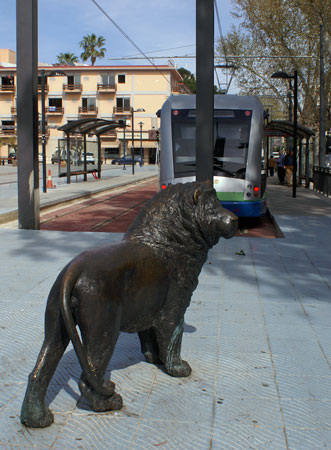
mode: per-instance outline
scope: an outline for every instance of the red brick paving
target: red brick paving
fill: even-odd
[[[64,207],[52,212],[41,215],[41,224],[40,229],[45,230],[70,231],[122,232],[126,231],[142,206],[145,202],[156,194],[158,189],[158,182],[155,180],[142,184],[124,188],[121,190],[102,195],[98,197]]]

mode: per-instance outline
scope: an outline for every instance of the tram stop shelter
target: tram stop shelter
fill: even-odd
[[[312,161],[312,157],[310,160],[310,138],[315,135],[315,132],[310,128],[297,124],[297,136],[299,145],[298,158],[298,168],[299,182],[305,179],[305,186],[309,188],[309,182],[311,178],[311,173],[310,164]],[[269,137],[280,137],[278,136],[290,137],[294,137],[294,126],[293,122],[282,120],[273,120],[264,125],[264,135],[267,139],[267,154],[269,157]]]
[[[87,181],[87,173],[93,173],[97,179],[101,178],[101,136],[118,128],[124,128],[124,124],[122,120],[109,120],[97,118],[88,118],[71,121],[57,129],[62,131],[66,134],[65,147],[59,145],[59,176],[66,176],[69,185],[71,175],[84,175],[84,181]],[[97,164],[92,164],[88,170],[87,149],[87,136],[95,135],[97,139]],[[61,163],[61,155],[65,165],[64,170],[60,171]],[[79,143],[79,147],[77,144],[77,136],[83,136]]]

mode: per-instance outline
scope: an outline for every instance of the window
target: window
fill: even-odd
[[[118,77],[118,83],[122,83],[122,84],[126,82],[126,75],[124,74],[119,74]]]
[[[6,76],[2,76],[1,79],[1,85],[4,86],[13,86],[14,84],[14,77],[10,75]]]
[[[80,74],[75,74],[77,75],[68,75],[67,78],[67,84],[70,85],[80,85],[81,81],[81,77]]]
[[[115,85],[115,75],[113,74],[103,74],[101,75],[102,85],[106,85],[106,86],[110,85],[111,86]]]
[[[118,97],[116,100],[116,104],[117,108],[124,108],[122,109],[129,110],[130,108],[130,97]]]
[[[96,108],[96,98],[94,97],[85,97],[87,98],[82,98],[82,105],[83,109],[90,110],[95,110]]]
[[[1,125],[2,123],[2,130],[14,130],[15,128],[15,122],[11,120],[2,120]]]
[[[49,107],[48,108],[49,112],[60,110],[62,109],[62,98],[50,98],[48,99],[48,103]]]

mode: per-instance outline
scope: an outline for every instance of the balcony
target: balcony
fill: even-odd
[[[132,107],[114,107],[113,109],[113,113],[116,115],[124,115],[131,116]]]
[[[16,136],[16,127],[12,126],[3,126],[1,127],[0,128],[0,137],[7,137]]]
[[[115,83],[98,83],[97,85],[97,89],[99,92],[100,93],[115,93],[117,89],[117,87]]]
[[[98,112],[98,108],[95,106],[89,106],[85,107],[79,107],[78,109],[78,113],[79,115],[90,116],[97,116]]]
[[[0,94],[3,93],[8,94],[15,93],[16,89],[16,86],[14,85],[0,85]]]
[[[82,84],[63,84],[63,91],[67,93],[81,93],[82,91]]]
[[[62,107],[52,106],[48,106],[50,107],[46,108],[46,114],[51,115],[63,115],[64,113],[64,108]]]

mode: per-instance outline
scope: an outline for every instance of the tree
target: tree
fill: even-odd
[[[92,66],[94,65],[97,58],[101,58],[105,57],[106,49],[104,46],[106,41],[104,37],[100,36],[98,37],[94,34],[90,34],[92,35],[87,35],[83,37],[83,39],[80,43],[80,47],[84,49],[80,56],[83,61],[87,61],[90,57]]]
[[[185,84],[191,91],[194,95],[196,92],[196,79],[194,74],[193,74],[188,70],[184,68],[179,68],[178,71],[182,77]],[[217,94],[223,93],[223,91],[218,89],[215,85],[214,88],[214,93]]]
[[[66,52],[68,53],[61,53],[58,55],[57,56],[58,63],[61,64],[75,63],[78,62],[78,57],[72,53]]]
[[[196,79],[194,75],[188,70],[184,68],[179,68],[178,71],[182,77],[183,79],[184,84],[190,89],[192,93],[196,93]]]
[[[330,65],[330,47],[326,44],[330,40],[331,22],[331,10],[328,3],[321,0],[234,0],[238,8],[237,15],[241,20],[241,24],[233,29],[218,46],[218,55],[227,56],[227,62],[236,65],[236,75],[240,88],[240,92],[244,94],[276,96],[280,99],[287,117],[289,104],[288,100],[289,80],[281,80],[271,79],[272,74],[280,70],[292,75],[294,70],[298,70],[299,117],[300,123],[317,130],[319,121],[319,47],[320,23],[324,23],[325,35],[325,89],[326,99],[330,97],[331,70]],[[244,55],[244,58],[231,58],[231,55]]]

